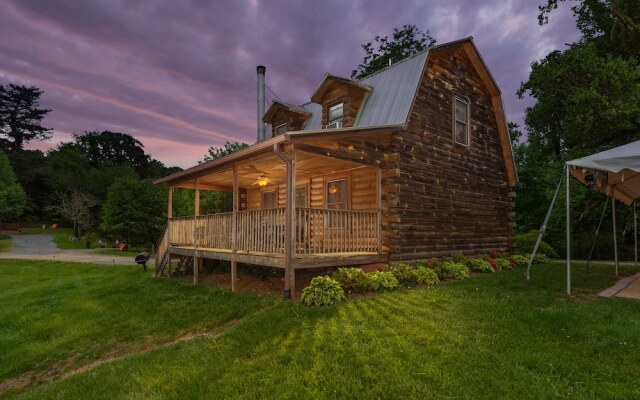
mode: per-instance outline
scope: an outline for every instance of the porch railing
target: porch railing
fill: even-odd
[[[308,208],[296,208],[294,236],[295,240],[295,254],[322,254],[356,252],[376,252],[380,250],[379,217],[378,212]],[[236,213],[236,251],[275,254],[284,254],[285,232],[285,207],[263,210],[240,211]],[[226,250],[233,250],[233,212],[208,215],[170,218],[168,227],[171,245]]]

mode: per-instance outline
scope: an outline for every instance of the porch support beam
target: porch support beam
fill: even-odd
[[[294,240],[295,224],[295,152],[292,148],[288,154],[283,153],[276,143],[273,147],[274,153],[286,164],[286,192],[287,190],[285,210],[284,253],[285,259],[284,268],[285,272],[284,299],[290,299],[292,296],[292,284],[295,278],[295,272],[292,261],[293,259]]]
[[[193,281],[194,285],[199,284],[199,277],[201,258],[198,257],[197,247],[198,243],[198,239],[197,218],[200,213],[200,196],[199,181],[197,178],[195,182],[194,205],[194,217],[193,240],[194,246],[193,269]]]
[[[231,286],[233,292],[237,291],[237,262],[235,256],[236,251],[237,253],[237,214],[239,206],[238,179],[238,172],[237,165],[234,164],[232,170],[232,181],[233,187],[232,192],[233,204],[232,227],[232,248],[233,256],[231,262]]]
[[[171,233],[171,222],[173,207],[173,186],[169,185],[168,188],[168,204],[167,217],[168,215],[167,224],[167,253],[169,269],[169,276],[171,276],[171,255],[170,250],[172,242]]]

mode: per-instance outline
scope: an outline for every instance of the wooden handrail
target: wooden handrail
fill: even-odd
[[[378,211],[341,210],[310,208],[296,208],[295,219],[295,246],[294,255],[360,252],[380,252],[380,236],[379,232],[380,216]],[[237,246],[236,251],[275,254],[284,254],[285,236],[285,207],[269,209],[237,211],[235,215],[236,221],[236,235]],[[195,217],[175,217],[169,219],[168,229],[170,229],[171,245],[193,247],[194,222],[196,223],[198,248],[232,250],[233,224],[234,213],[226,213],[202,215]]]

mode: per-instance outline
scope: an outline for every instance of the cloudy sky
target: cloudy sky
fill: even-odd
[[[550,25],[537,26],[538,0],[422,0],[408,1],[370,0],[348,1],[222,0],[138,1],[116,0],[0,0],[0,83],[16,82],[33,84],[44,90],[42,105],[53,110],[46,118],[45,125],[54,129],[53,140],[30,147],[45,149],[69,138],[71,133],[89,130],[108,130],[130,133],[142,142],[149,154],[169,165],[190,166],[203,156],[209,146],[235,140],[254,143],[256,134],[256,64],[267,65],[267,86],[286,102],[305,103],[326,72],[347,76],[362,60],[361,44],[404,24],[415,24],[431,33],[440,43],[472,35],[502,90],[509,120],[521,122],[528,101],[518,100],[514,94],[520,83],[527,78],[531,62],[578,39],[572,15],[566,7],[552,14]]]

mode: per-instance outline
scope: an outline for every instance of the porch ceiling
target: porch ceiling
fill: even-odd
[[[258,178],[263,174],[269,179],[269,184],[284,184],[286,177],[286,168],[284,162],[274,154],[269,154],[237,164],[238,172],[238,184],[240,188],[251,188],[255,186]],[[301,179],[363,167],[362,164],[310,153],[298,150],[296,154],[296,177]],[[231,168],[216,172],[199,177],[199,186],[206,190],[232,190],[232,170]],[[195,188],[195,179],[175,186],[186,188]]]

